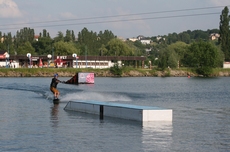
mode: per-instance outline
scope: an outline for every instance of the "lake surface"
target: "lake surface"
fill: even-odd
[[[92,152],[165,152],[187,152],[223,152],[230,151],[230,77],[210,78],[197,78],[175,77],[164,78],[154,77],[126,78],[101,78],[95,77],[95,84],[87,85],[75,85],[59,84],[58,88],[61,93],[61,103],[58,105],[53,105],[52,100],[52,95],[49,89],[51,78],[0,78],[0,151],[19,151],[28,152],[41,151],[48,152],[52,151],[59,152],[65,151]],[[143,123],[138,122],[106,117],[102,120],[96,115],[77,112],[65,111],[64,108],[69,100],[89,100],[104,101],[138,105],[159,107],[173,109],[173,122],[153,122]],[[60,80],[67,80],[71,77],[61,77]]]

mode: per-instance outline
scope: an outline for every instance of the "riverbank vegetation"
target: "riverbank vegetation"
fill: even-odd
[[[67,68],[14,68],[1,68],[0,71],[0,77],[53,77],[54,73],[58,73],[60,77],[71,77],[75,75],[76,73],[81,72],[93,72],[95,75],[95,77],[188,77],[186,76],[195,77],[200,76],[204,77],[196,72],[196,69],[190,68],[171,69],[167,69],[163,70],[155,68],[151,69],[144,69],[140,68],[124,67],[120,68],[116,67],[113,69],[115,67],[113,67],[109,69],[92,69],[87,68],[83,69]],[[211,72],[210,77],[219,77],[226,76],[226,77],[230,76],[230,69],[214,68],[212,74]]]

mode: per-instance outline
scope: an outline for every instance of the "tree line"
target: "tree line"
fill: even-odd
[[[163,36],[151,37],[153,43],[148,46],[152,48],[148,55],[148,59],[147,64],[150,60],[154,65],[163,70],[167,68],[177,68],[179,67],[194,68],[197,73],[205,76],[209,76],[213,71],[214,68],[223,67],[223,61],[230,61],[230,28],[229,23],[230,19],[229,10],[226,6],[222,11],[220,16],[219,29],[214,29],[205,31],[197,30],[192,31],[188,30],[178,34],[176,33],[168,34],[167,36]],[[219,38],[215,40],[210,40],[209,36],[214,33],[219,34]]]
[[[26,27],[16,32],[16,35],[12,36],[10,32],[7,34],[0,32],[0,37],[4,40],[0,44],[0,50],[9,50],[10,55],[25,55],[29,52],[33,55],[47,55],[54,52],[54,55],[71,55],[75,53],[79,55],[108,56],[147,56],[145,63],[147,65],[151,64],[163,70],[166,68],[189,67],[196,68],[198,72],[203,74],[207,73],[208,74],[212,72],[212,68],[221,67],[223,66],[223,61],[230,61],[230,36],[229,23],[230,19],[228,7],[225,7],[220,14],[219,29],[213,29],[205,31],[199,30],[195,30],[193,31],[189,30],[179,33],[170,33],[167,35],[148,37],[145,39],[151,39],[151,44],[144,45],[139,41],[132,42],[128,40],[124,41],[118,38],[112,31],[106,30],[98,32],[90,31],[86,28],[84,28],[75,36],[74,30],[66,30],[66,33],[58,32],[57,36],[52,39],[49,33],[46,29],[39,33],[38,40],[34,39],[35,33],[33,28]],[[213,33],[218,33],[220,36],[218,40],[210,41],[209,36]]]

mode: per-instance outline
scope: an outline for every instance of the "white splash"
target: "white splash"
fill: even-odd
[[[128,102],[132,100],[128,97],[124,95],[114,94],[103,94],[95,92],[79,92],[77,93],[71,93],[64,95],[60,97],[61,99],[61,101],[67,102],[73,100],[86,100],[103,101],[121,101]]]

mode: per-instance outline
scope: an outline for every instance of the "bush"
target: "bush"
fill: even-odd
[[[122,74],[122,69],[117,65],[119,64],[114,64],[114,66],[110,68],[110,72],[116,76],[121,76]]]
[[[196,71],[197,74],[202,75],[205,77],[209,77],[213,72],[213,68],[209,67],[200,67],[202,68],[197,68]]]

